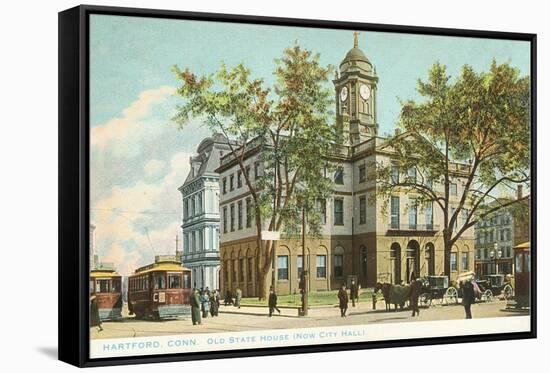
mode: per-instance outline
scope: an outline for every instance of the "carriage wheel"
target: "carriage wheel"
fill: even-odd
[[[511,285],[507,284],[507,286],[506,284],[503,290],[503,293],[505,300],[512,298],[513,294],[513,289]]]
[[[447,305],[452,304],[458,304],[458,293],[457,289],[453,287],[449,287],[446,291],[443,298],[444,298],[444,300]]]
[[[419,297],[419,305],[422,307],[430,307],[431,303],[431,297],[429,293],[422,293]]]
[[[493,295],[492,291],[488,289],[488,290],[485,291],[482,296],[482,300],[484,300],[486,302],[492,302],[493,300]]]

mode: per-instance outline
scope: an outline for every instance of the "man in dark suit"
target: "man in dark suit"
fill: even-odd
[[[466,281],[462,281],[461,285],[462,293],[462,305],[464,306],[466,317],[466,319],[471,319],[472,317],[471,310],[471,306],[475,301],[475,294],[473,284],[468,280],[464,280]]]
[[[351,281],[350,290],[350,295],[352,303],[352,306],[355,307],[355,305],[356,299],[358,303],[358,287],[355,282],[355,280],[353,280]]]
[[[349,300],[348,295],[345,284],[343,284],[338,293],[339,305],[339,306],[341,313],[341,317],[346,317],[346,313],[348,306],[348,302]]]

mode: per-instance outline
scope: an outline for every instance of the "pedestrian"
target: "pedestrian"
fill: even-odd
[[[235,307],[238,307],[240,310],[240,305],[242,297],[242,290],[238,287],[237,286],[235,297]]]
[[[97,303],[97,299],[95,295],[90,296],[90,327],[92,327],[97,326],[100,333],[103,329],[102,324],[99,314],[99,308]]]
[[[220,303],[220,298],[216,289],[211,293],[210,298],[210,312],[212,317],[214,317],[218,316],[219,307]]]
[[[230,289],[226,290],[226,294],[224,300],[224,306],[227,306],[233,304],[233,299],[231,293]]]
[[[342,284],[342,285],[338,293],[339,305],[339,306],[341,313],[341,317],[346,317],[346,313],[347,311],[349,298],[348,297],[348,293],[347,293],[345,284]]]
[[[351,281],[350,290],[350,295],[352,303],[352,307],[355,307],[355,305],[356,299],[358,303],[358,288],[356,284],[355,285],[355,280],[353,280]]]
[[[473,284],[470,280],[465,280],[461,282],[462,296],[462,304],[465,310],[466,319],[472,319],[471,309],[471,305],[475,302],[475,296]]]
[[[201,302],[198,290],[195,288],[192,295],[190,300],[191,302],[191,311],[192,321],[193,325],[201,324],[201,312],[200,314],[201,306]]]
[[[201,303],[202,315],[203,318],[207,318],[210,310],[210,302],[208,293],[206,291],[202,291],[200,298]]]
[[[277,310],[278,313],[281,314],[281,312],[279,308],[277,306],[277,296],[272,286],[271,285],[270,289],[268,301],[269,311],[269,317],[272,317],[274,310]]]
[[[419,316],[419,297],[421,290],[422,283],[414,277],[412,277],[412,281],[410,285],[410,303],[412,311],[412,317]]]

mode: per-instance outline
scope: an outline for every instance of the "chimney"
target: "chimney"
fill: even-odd
[[[518,185],[517,188],[517,199],[519,200],[523,198],[523,187],[522,185]]]

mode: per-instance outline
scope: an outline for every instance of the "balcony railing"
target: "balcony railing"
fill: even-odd
[[[390,231],[428,231],[430,232],[439,231],[439,225],[431,224],[407,224],[409,223],[401,224],[393,224],[389,223],[388,226],[387,230]]]

